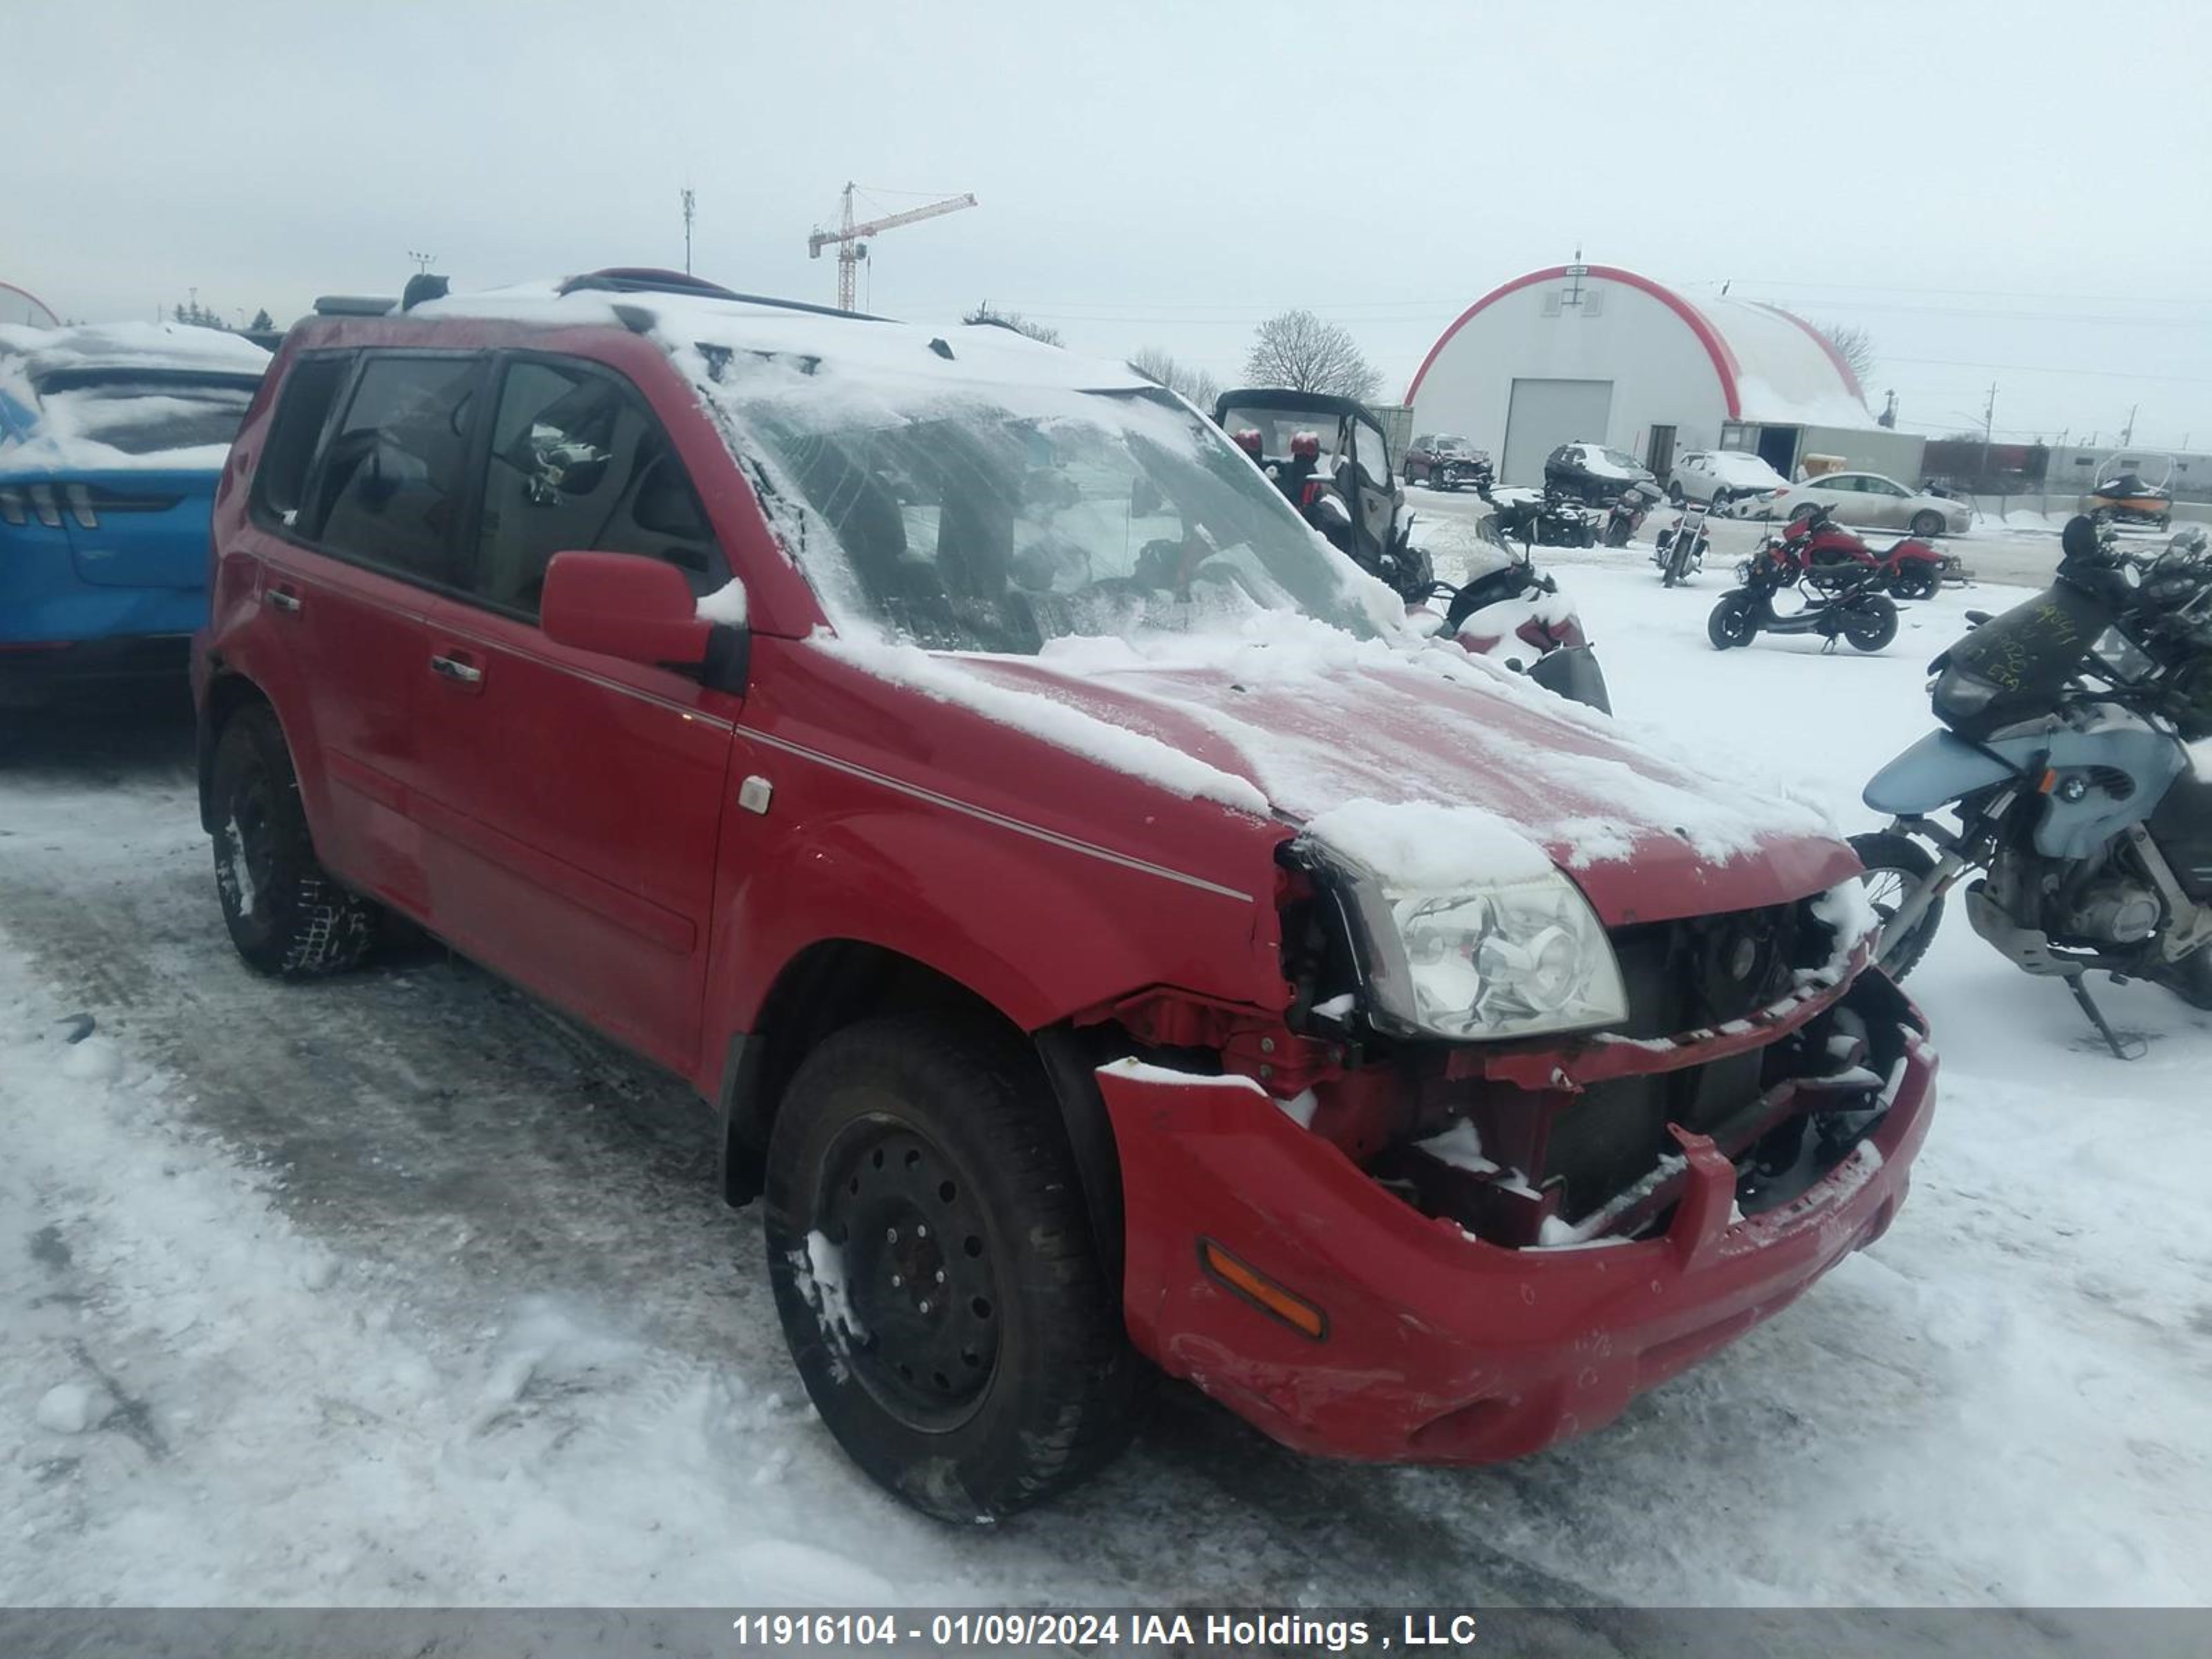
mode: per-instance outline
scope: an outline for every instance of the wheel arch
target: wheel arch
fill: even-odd
[[[1028,1032],[983,994],[937,967],[885,945],[853,938],[818,939],[799,950],[777,972],[750,1031],[735,1033],[727,1043],[719,1089],[720,1177],[724,1201],[739,1206],[760,1193],[767,1146],[785,1091],[804,1059],[825,1038],[862,1020],[894,1012],[939,1012],[992,1027],[1035,1057],[1040,1081],[1050,1090],[1073,1154],[1086,1212],[1103,1262],[1117,1284],[1123,1252],[1120,1170],[1109,1120],[1093,1072],[1118,1051],[1115,1026],[1077,1027],[1066,1021]]]
[[[204,830],[211,835],[216,831],[212,789],[215,756],[223,728],[240,709],[258,702],[274,710],[274,704],[259,685],[243,673],[216,666],[200,702],[196,725],[196,756],[199,817]],[[280,730],[283,727],[281,715],[276,717]]]

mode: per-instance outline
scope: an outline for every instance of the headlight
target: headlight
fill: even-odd
[[[2000,688],[1993,683],[1954,666],[1940,674],[1933,689],[1932,701],[1939,717],[1974,716],[1986,710],[2000,694]]]
[[[1368,874],[1355,875],[1349,883],[1354,909],[1364,933],[1362,958],[1377,1012],[1389,1025],[1457,1040],[1489,1039],[1591,1028],[1620,1022],[1627,1017],[1626,996],[1616,959],[1600,922],[1572,882],[1555,869],[1540,876],[1443,893],[1391,886]]]

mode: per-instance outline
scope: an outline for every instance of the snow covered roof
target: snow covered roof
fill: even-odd
[[[169,323],[123,322],[51,329],[0,325],[0,363],[14,357],[21,374],[34,384],[53,374],[76,369],[126,368],[258,375],[266,371],[272,354],[242,337],[217,329]]]
[[[689,294],[579,289],[564,295],[550,281],[453,296],[420,304],[405,314],[410,319],[462,318],[584,326],[634,326],[648,319],[647,331],[673,349],[691,345],[812,361],[866,374],[953,386],[981,383],[1078,391],[1139,390],[1152,385],[1124,364],[1079,356],[994,325],[918,325]]]
[[[1761,423],[1861,428],[1875,424],[1857,380],[1840,355],[1811,324],[1785,310],[1763,302],[1720,296],[1696,301],[1640,274],[1616,267],[1592,264],[1582,268],[1583,279],[1592,285],[1613,283],[1640,290],[1668,308],[1698,337],[1721,383],[1729,418]],[[1455,334],[1484,310],[1516,291],[1566,280],[1570,268],[1556,266],[1525,274],[1498,286],[1468,308],[1440,336],[1413,379],[1404,401],[1413,404],[1430,368]]]

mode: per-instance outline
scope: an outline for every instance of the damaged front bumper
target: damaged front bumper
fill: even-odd
[[[1710,1137],[1674,1129],[1680,1157],[1664,1161],[1621,1226],[1645,1228],[1643,1237],[1601,1234],[1565,1247],[1509,1248],[1478,1238],[1453,1219],[1425,1214],[1388,1189],[1247,1078],[1189,1075],[1121,1060],[1097,1071],[1119,1151],[1127,1228],[1124,1308],[1133,1341],[1167,1371],[1188,1379],[1284,1443],[1312,1453],[1364,1460],[1477,1463],[1516,1457],[1611,1421],[1637,1394],[1672,1376],[1784,1307],[1844,1256],[1881,1236],[1901,1201],[1932,1110],[1936,1059],[1916,1011],[1878,976],[1869,976],[1904,1014],[1902,1051],[1854,1140],[1794,1196],[1747,1218],[1735,1207],[1741,1171]],[[1668,1071],[1701,1063],[1700,1042],[1608,1054],[1607,1065]],[[1741,1040],[1738,1033],[1711,1033],[1716,1048]]]

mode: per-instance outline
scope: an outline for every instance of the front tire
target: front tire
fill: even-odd
[[[1716,649],[1723,650],[1750,644],[1758,633],[1754,608],[1756,602],[1750,594],[1739,592],[1724,596],[1709,615],[1708,628],[1709,641]]]
[[[1910,525],[1910,533],[1927,540],[1942,535],[1947,523],[1942,515],[1932,510],[1924,510],[1914,515]]]
[[[1849,611],[1842,619],[1842,629],[1848,642],[1856,649],[1869,654],[1882,650],[1894,640],[1899,629],[1899,612],[1894,604],[1884,595],[1871,593]]]
[[[1925,848],[1908,836],[1891,830],[1852,836],[1848,842],[1867,871],[1863,879],[1869,902],[1887,927],[1912,889],[1933,872],[1935,862]],[[1910,933],[1893,944],[1884,937],[1880,964],[1893,980],[1902,981],[1921,961],[1940,927],[1944,901],[1940,897],[1933,900]]]
[[[1060,1115],[1042,1069],[1013,1038],[942,1016],[891,1016],[862,1022],[831,1035],[802,1064],[777,1112],[767,1157],[764,1221],[770,1279],[788,1344],[810,1397],[838,1443],[870,1477],[924,1514],[963,1523],[994,1521],[1079,1484],[1127,1443],[1146,1372],[1127,1338],[1115,1283],[1099,1257]]]
[[[315,854],[289,751],[274,711],[263,703],[238,709],[221,731],[213,763],[210,794],[216,814],[214,858],[218,897],[228,933],[240,957],[256,972],[286,980],[303,980],[342,972],[356,965],[375,944],[379,908],[343,888],[325,871]]]

